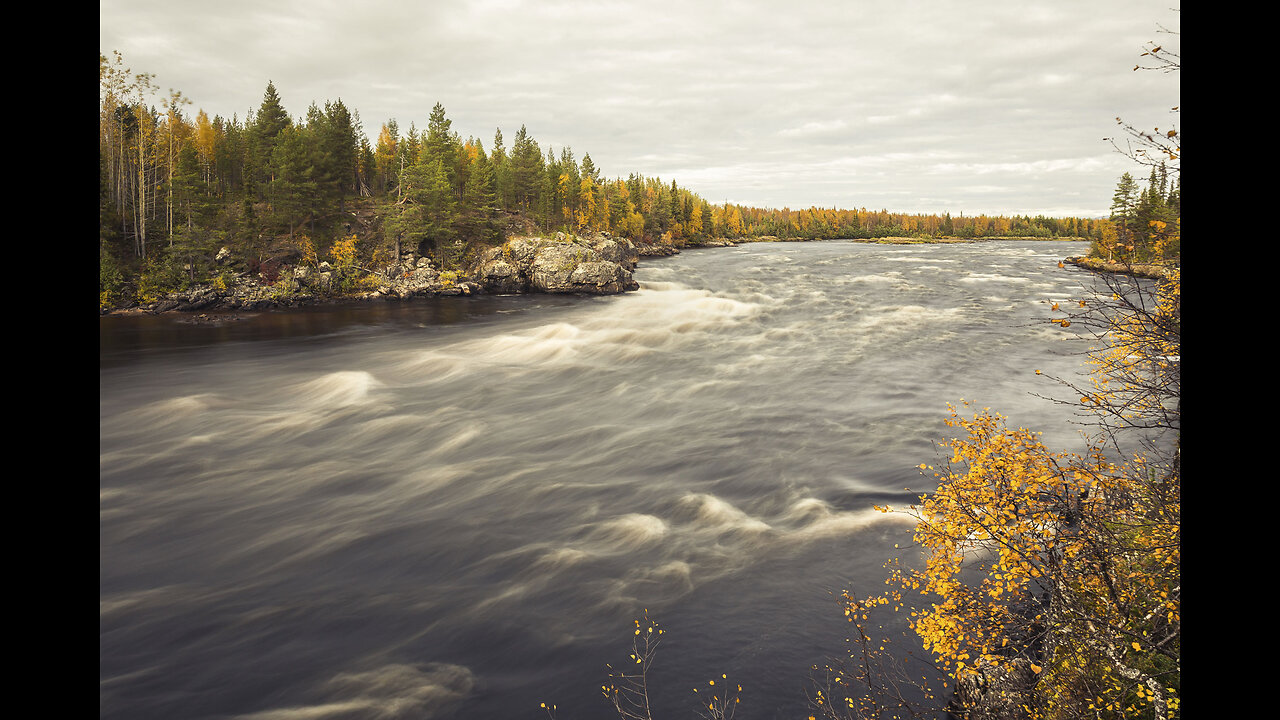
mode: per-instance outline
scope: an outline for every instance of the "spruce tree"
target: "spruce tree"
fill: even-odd
[[[526,127],[522,125],[516,136],[512,149],[512,179],[514,203],[527,212],[537,209],[541,191],[541,177],[543,169],[543,158],[536,141],[529,137]]]
[[[1122,242],[1127,241],[1128,234],[1132,231],[1136,218],[1136,211],[1139,199],[1137,185],[1130,173],[1126,172],[1122,176],[1114,193],[1111,208],[1110,220],[1115,223]]]
[[[283,107],[273,83],[269,81],[262,103],[253,118],[249,134],[250,145],[247,159],[249,177],[260,193],[269,193],[267,187],[274,179],[275,171],[272,165],[272,159],[279,134],[287,127],[292,126],[292,120]]]
[[[489,160],[482,151],[475,154],[468,172],[460,214],[460,233],[466,242],[475,241],[488,244],[501,241],[501,231],[497,219],[498,213],[493,173]]]
[[[271,161],[277,177],[268,187],[268,197],[277,221],[288,227],[291,239],[299,225],[314,212],[317,193],[316,174],[314,165],[315,157],[309,146],[306,129],[288,126],[278,136]]]

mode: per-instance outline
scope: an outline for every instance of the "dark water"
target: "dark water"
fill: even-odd
[[[1079,297],[1085,275],[1056,261],[1081,249],[1076,243],[1000,241],[973,245],[885,246],[846,243],[768,244],[699,251],[641,264],[639,292],[607,298],[488,297],[265,314],[212,328],[161,318],[103,318],[100,360],[100,713],[103,718],[251,718],[263,720],[386,718],[536,718],[540,702],[557,703],[561,720],[610,716],[600,690],[608,664],[627,660],[634,619],[646,609],[667,628],[652,679],[659,717],[692,717],[698,704],[692,688],[724,673],[744,687],[739,718],[804,718],[807,669],[842,651],[847,629],[831,593],[880,589],[884,563],[909,541],[909,524],[871,506],[907,504],[931,484],[915,466],[935,462],[949,403],[965,398],[1044,432],[1051,445],[1079,445],[1068,412],[1031,394],[1055,394],[1057,386],[1034,370],[1067,378],[1083,370],[1076,332],[1046,323],[1049,302]]]

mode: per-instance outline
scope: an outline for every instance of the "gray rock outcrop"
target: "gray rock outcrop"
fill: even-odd
[[[482,288],[491,293],[514,293],[533,292],[556,293],[615,294],[639,288],[632,275],[639,255],[629,240],[601,232],[585,239],[559,233],[553,238],[513,237],[501,246],[489,249],[480,254],[469,273]]]

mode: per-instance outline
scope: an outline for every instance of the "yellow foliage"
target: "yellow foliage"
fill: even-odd
[[[303,234],[298,236],[295,242],[301,256],[300,263],[305,266],[314,267],[318,264],[318,259],[316,249],[314,243],[307,235]]]
[[[359,241],[356,235],[353,234],[345,238],[339,240],[330,248],[329,255],[331,260],[336,268],[341,271],[350,269],[355,265],[356,255],[356,247]]]
[[[1158,719],[1177,716],[1180,675],[1180,476],[1176,439],[1168,455],[1122,459],[1110,433],[1101,433],[1080,453],[1055,452],[1043,444],[1037,432],[1007,426],[1003,417],[984,408],[968,417],[953,406],[947,424],[960,433],[944,445],[946,462],[935,474],[938,488],[906,512],[916,520],[915,540],[922,552],[922,567],[908,568],[890,562],[887,596],[854,602],[846,595],[846,616],[864,619],[866,609],[917,591],[930,601],[911,613],[911,626],[941,668],[955,679],[1024,663],[1038,679],[1026,703],[1029,718],[1068,718],[1090,705],[1104,718],[1148,711]],[[1087,303],[1104,321],[1104,345],[1092,352],[1092,389],[1079,400],[1099,416],[1103,427],[1179,428],[1180,276],[1176,269],[1148,306],[1113,293],[1110,303]]]

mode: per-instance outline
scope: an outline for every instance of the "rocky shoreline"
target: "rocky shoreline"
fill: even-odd
[[[1145,264],[1133,264],[1107,261],[1102,259],[1084,256],[1066,257],[1063,262],[1096,272],[1100,272],[1131,275],[1137,277],[1152,279],[1168,279],[1171,274],[1171,268],[1163,265]]]
[[[663,257],[681,253],[681,248],[672,245],[636,243],[603,230],[582,236],[559,232],[550,237],[510,236],[502,245],[486,248],[467,262],[461,271],[443,271],[413,249],[402,254],[399,262],[380,269],[343,272],[324,261],[313,267],[300,265],[283,268],[272,282],[259,273],[248,272],[244,263],[224,248],[215,258],[225,280],[163,295],[152,302],[101,309],[101,315],[178,313],[191,315],[191,323],[209,319],[208,313],[222,313],[225,320],[241,313],[350,302],[404,300],[421,297],[540,293],[600,295],[624,293],[640,287],[632,275],[641,257]],[[1064,261],[1092,271],[1125,273],[1154,278],[1167,277],[1167,269],[1158,266],[1123,265],[1086,257],[1067,257]],[[739,242],[785,241],[768,236],[744,241],[717,239],[690,248],[738,246]],[[921,242],[912,238],[870,239],[874,242]],[[948,242],[973,242],[953,238]]]
[[[225,318],[240,313],[349,302],[402,300],[423,297],[493,294],[546,293],[599,295],[623,293],[640,287],[632,275],[641,257],[663,257],[681,252],[677,246],[636,243],[600,230],[584,237],[560,232],[550,237],[512,236],[499,246],[484,249],[458,272],[440,270],[431,260],[413,250],[403,253],[398,263],[375,270],[342,271],[323,261],[314,267],[299,265],[282,268],[274,281],[247,271],[244,263],[225,248],[217,254],[216,262],[223,270],[222,281],[165,294],[153,301],[119,308],[103,308],[100,314],[175,313],[192,314],[191,322],[208,317],[208,313],[228,313]],[[712,241],[708,246],[733,246],[731,241]]]

